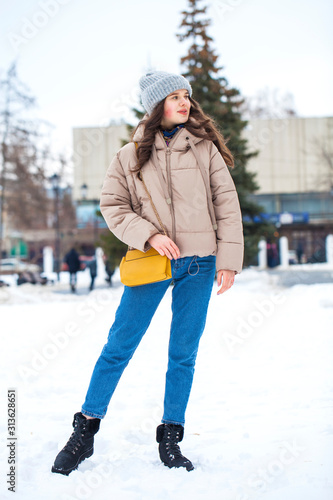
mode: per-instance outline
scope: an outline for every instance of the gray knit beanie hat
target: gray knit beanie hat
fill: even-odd
[[[141,91],[141,101],[148,114],[151,114],[155,106],[171,93],[180,89],[186,89],[191,97],[192,93],[192,89],[190,84],[186,78],[181,75],[158,71],[148,73],[140,79],[139,83]]]

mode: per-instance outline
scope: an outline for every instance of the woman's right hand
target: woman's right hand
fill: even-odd
[[[148,240],[149,244],[156,250],[157,250],[159,254],[163,256],[166,255],[170,260],[180,258],[180,252],[177,246],[168,236],[164,235],[158,233],[152,236]]]

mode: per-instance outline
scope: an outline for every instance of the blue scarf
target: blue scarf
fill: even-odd
[[[171,140],[179,129],[182,128],[184,128],[184,124],[181,124],[179,125],[170,131],[164,130],[162,130],[163,137],[167,145],[168,146]]]

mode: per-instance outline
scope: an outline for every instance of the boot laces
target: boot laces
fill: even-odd
[[[170,429],[167,434],[166,443],[166,449],[168,456],[172,459],[180,458],[184,458],[178,445],[180,435],[180,431],[174,431]]]
[[[79,447],[84,444],[83,442],[83,438],[85,434],[86,428],[86,422],[83,422],[82,427],[81,429],[78,429],[78,424],[79,423],[75,422],[74,429],[68,441],[65,446],[64,445],[63,451],[67,451],[73,454],[77,451],[78,451]]]

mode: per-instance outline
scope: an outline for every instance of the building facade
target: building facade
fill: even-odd
[[[259,189],[252,198],[264,208],[270,219],[276,226],[279,236],[287,236],[289,247],[302,257],[303,262],[321,262],[325,260],[325,241],[328,234],[333,234],[333,117],[305,118],[295,118],[254,120],[249,123],[244,135],[247,140],[251,151],[259,151],[258,155],[249,161],[248,169],[255,173]]]
[[[105,127],[92,127],[86,128],[82,127],[73,129],[73,147],[74,177],[73,197],[75,201],[90,200],[99,200],[102,186],[106,171],[113,157],[122,146],[124,141],[128,140],[128,131],[125,124],[107,126]]]
[[[99,238],[100,231],[107,228],[103,218],[98,216],[99,204],[102,186],[107,169],[112,159],[128,138],[128,131],[125,124],[119,124],[106,127],[82,127],[73,129],[73,150],[74,176],[73,197],[76,207],[76,212],[79,231],[77,235],[77,240],[81,245],[87,244],[91,251]]]

